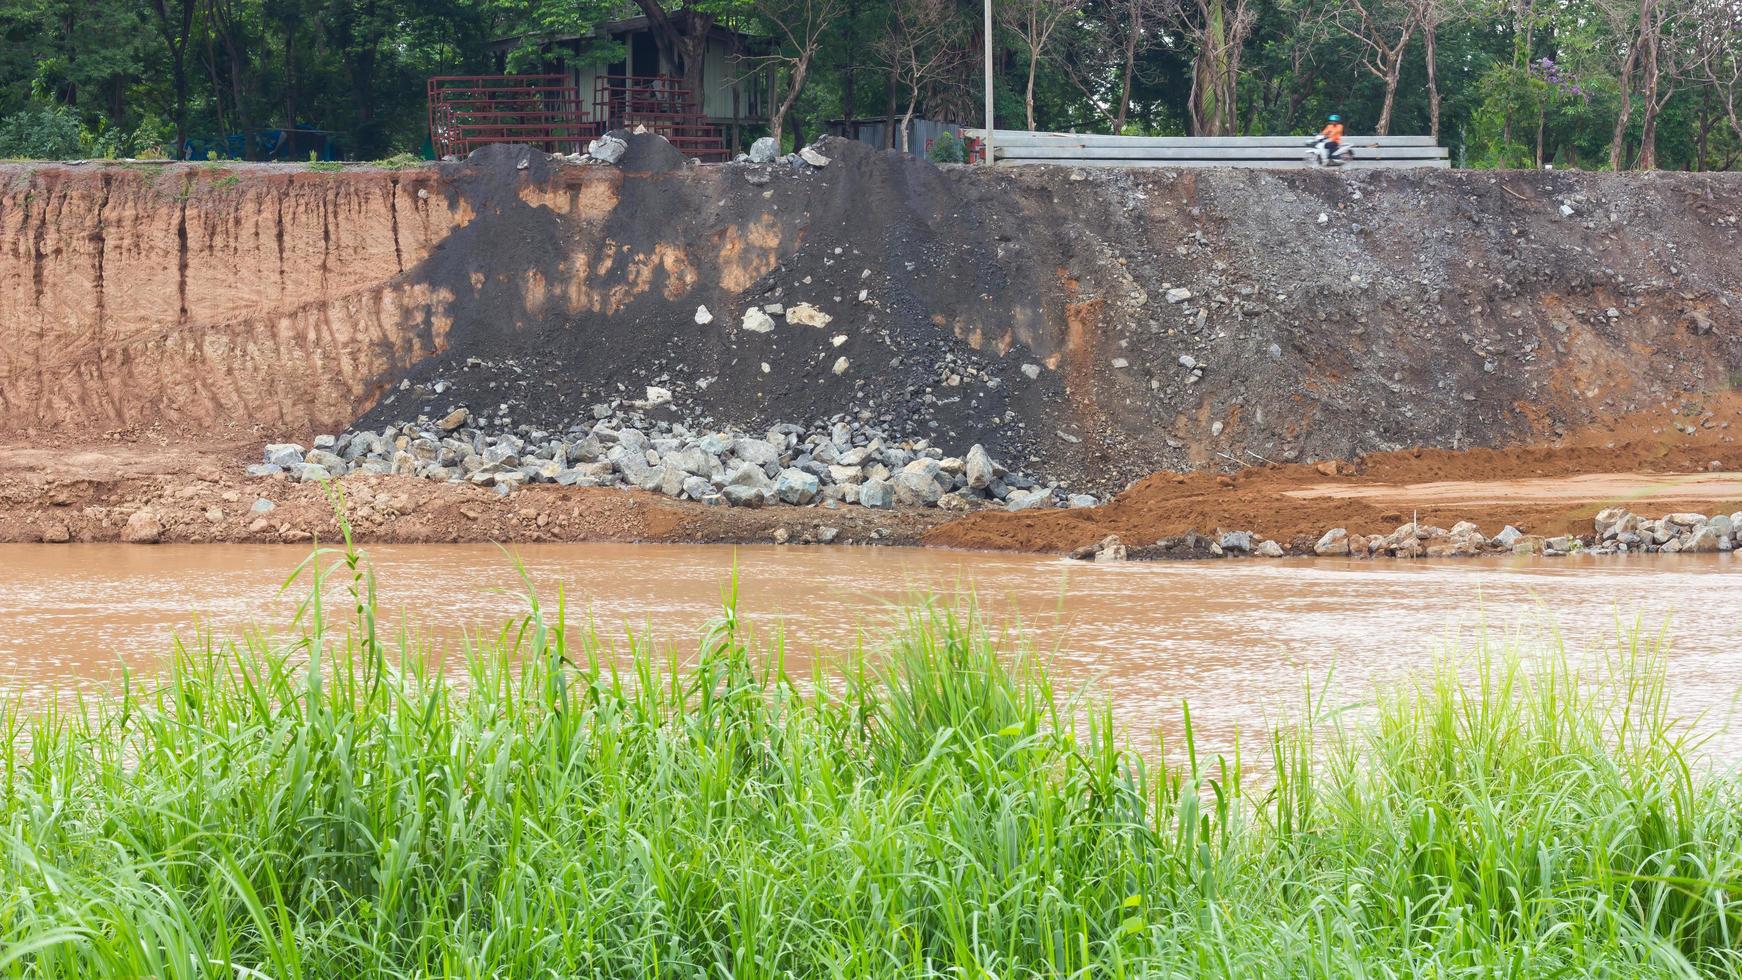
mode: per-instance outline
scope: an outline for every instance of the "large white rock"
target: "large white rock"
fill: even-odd
[[[628,147],[626,142],[620,138],[607,134],[590,142],[588,148],[588,155],[595,159],[608,164],[617,164],[625,153]]]
[[[808,303],[798,303],[786,310],[786,318],[789,324],[810,326],[820,328],[825,327],[832,321],[833,317]]]
[[[996,465],[982,445],[976,443],[968,452],[965,458],[965,473],[968,486],[975,489],[985,489],[997,477]]]
[[[1043,488],[1029,491],[1015,490],[1010,492],[1005,502],[1006,509],[1010,511],[1020,511],[1041,508],[1050,506],[1052,498],[1052,490]]]
[[[787,468],[780,473],[775,483],[775,491],[782,501],[790,504],[801,505],[810,503],[815,499],[819,490],[819,479],[814,475],[796,468]]]
[[[303,463],[306,451],[302,445],[286,443],[284,444],[270,444],[265,446],[263,460],[265,464],[279,466],[287,469],[294,464]]]
[[[1351,552],[1346,528],[1334,528],[1327,531],[1317,542],[1314,548],[1315,554],[1322,556],[1347,555]]]
[[[752,143],[749,153],[750,162],[761,164],[772,163],[779,155],[779,145],[776,140],[771,137],[762,137]]]

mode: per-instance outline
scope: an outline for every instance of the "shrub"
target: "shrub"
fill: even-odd
[[[934,163],[945,164],[957,164],[964,163],[966,159],[965,147],[961,140],[952,132],[946,131],[934,140],[929,152],[929,157]]]
[[[58,106],[39,106],[18,111],[0,119],[0,157],[23,159],[70,159],[84,157],[79,122],[71,109]]]

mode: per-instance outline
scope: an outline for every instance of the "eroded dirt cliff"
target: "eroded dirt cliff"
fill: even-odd
[[[461,164],[331,173],[296,167],[5,167],[0,174],[0,441],[291,437],[467,407],[516,422],[552,424],[657,384],[674,392],[668,412],[720,424],[759,425],[856,411],[959,449],[976,441],[1078,483],[1112,490],[1149,471],[1330,458],[1418,445],[1450,449],[1542,440],[1605,417],[1733,387],[1742,372],[1742,180],[1735,175],[1598,175],[1565,173],[966,170],[834,142],[828,168],[688,167],[641,147],[628,168],[568,165],[520,148],[492,148]],[[745,310],[806,304],[830,318],[824,327],[776,321],[765,334],[743,329]]]

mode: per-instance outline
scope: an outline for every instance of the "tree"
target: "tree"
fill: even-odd
[[[1622,62],[1615,75],[1615,83],[1620,94],[1620,107],[1615,114],[1615,130],[1610,141],[1610,170],[1619,172],[1627,168],[1627,125],[1631,121],[1637,78],[1649,60],[1652,75],[1657,67],[1657,20],[1658,0],[1614,0],[1599,5],[1606,16],[1611,32],[1625,46],[1622,50]]]
[[[624,9],[617,0],[487,0],[490,28],[486,34],[511,39],[513,43],[506,55],[507,68],[512,72],[536,70],[550,60],[582,64],[605,64],[622,57],[622,44],[592,36],[594,26]],[[463,7],[435,20],[449,22],[459,16]],[[559,37],[570,42],[559,49],[549,45]],[[429,5],[411,0],[413,11]]]
[[[876,47],[891,71],[891,79],[900,79],[905,86],[907,98],[896,135],[901,151],[910,152],[910,128],[924,89],[938,79],[951,75],[964,60],[960,44],[965,24],[950,0],[892,0],[888,30]]]
[[[61,106],[72,108],[75,122],[99,115],[109,124],[120,125],[132,107],[131,99],[140,94],[137,84],[154,52],[154,33],[138,0],[8,0],[0,4],[0,91],[5,111]]]
[[[1066,72],[1099,114],[1106,118],[1112,135],[1122,133],[1126,126],[1142,57],[1162,41],[1161,25],[1172,8],[1172,0],[1092,0],[1084,6],[1084,31],[1076,50],[1065,61]],[[1118,73],[1113,77],[1115,94],[1107,95],[1109,63]]]
[[[1331,25],[1359,45],[1359,65],[1383,83],[1383,100],[1375,127],[1377,135],[1388,135],[1406,50],[1419,24],[1414,7],[1403,0],[1332,0],[1324,13]]]
[[[1193,78],[1189,107],[1193,134],[1203,136],[1233,135],[1238,132],[1238,90],[1243,52],[1257,15],[1254,0],[1175,0],[1170,20],[1195,51]]]
[[[1684,80],[1702,86],[1707,97],[1715,98],[1735,140],[1742,146],[1742,116],[1739,112],[1739,98],[1742,94],[1742,4],[1733,0],[1700,0],[1689,21],[1689,57],[1681,69]],[[1734,163],[1734,155],[1726,166]]]
[[[189,81],[187,75],[187,61],[188,49],[192,36],[197,0],[149,0],[155,26],[165,43],[171,62],[175,99],[174,118],[176,130],[176,145],[178,153],[182,152],[187,140],[187,112],[189,92]]]
[[[1429,108],[1430,134],[1437,142],[1439,138],[1442,112],[1440,88],[1438,82],[1438,42],[1440,30],[1449,22],[1460,19],[1467,15],[1466,0],[1404,0],[1422,34],[1424,45],[1424,61]]]
[[[212,87],[212,104],[220,132],[235,128],[246,132],[249,128],[249,110],[255,82],[249,54],[250,45],[245,34],[249,25],[247,12],[241,8],[241,0],[203,0],[202,19],[204,27],[202,60]],[[229,101],[229,112],[225,110],[226,96]]]
[[[1028,54],[1025,102],[1027,129],[1036,129],[1035,96],[1036,78],[1043,56],[1055,38],[1060,26],[1080,14],[1084,0],[1001,0],[995,8],[1000,23],[1023,42]]]
[[[722,12],[736,6],[723,0],[680,0],[681,6],[668,10],[669,0],[636,0],[637,5],[647,17],[660,55],[664,74],[683,77],[686,87],[699,102],[703,97],[703,65],[709,37]]]
[[[772,27],[779,42],[770,53],[750,60],[774,68],[777,75],[783,71],[786,77],[784,92],[769,121],[771,134],[778,145],[782,137],[786,118],[802,92],[813,62],[826,33],[843,13],[844,0],[754,0],[754,8],[762,20]]]

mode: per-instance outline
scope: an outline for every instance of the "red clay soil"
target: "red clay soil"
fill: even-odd
[[[1651,517],[1671,512],[1730,513],[1742,508],[1742,398],[1731,392],[1702,402],[1636,414],[1571,434],[1557,445],[1454,451],[1421,449],[1368,455],[1352,462],[1261,466],[1230,473],[1157,473],[1141,480],[1103,507],[1075,511],[981,512],[932,530],[922,538],[930,546],[1064,553],[1113,534],[1129,545],[1144,545],[1188,531],[1250,530],[1302,552],[1330,527],[1363,534],[1388,533],[1413,518],[1442,528],[1469,519],[1492,535],[1507,523],[1533,534],[1591,533],[1591,517],[1605,507],[1624,506]]]
[[[138,541],[129,526],[139,511],[150,512],[144,543],[305,543],[315,538],[328,543],[339,537],[334,507],[322,485],[243,476],[243,466],[257,456],[258,444],[251,442],[220,447],[124,442],[44,448],[0,446],[0,543]],[[752,509],[709,507],[648,492],[530,485],[505,498],[485,488],[406,477],[345,476],[338,481],[356,538],[377,543],[588,541],[723,543],[810,542],[916,544],[921,533],[945,519],[942,513],[779,507]],[[261,499],[273,505],[262,512],[254,509]]]
[[[402,477],[341,479],[353,526],[361,540],[378,542],[660,541],[703,542],[834,541],[1050,552],[1067,551],[1114,533],[1133,546],[1189,530],[1248,529],[1302,551],[1331,526],[1359,533],[1389,532],[1416,512],[1423,522],[1443,526],[1474,519],[1492,534],[1507,522],[1532,533],[1590,532],[1590,517],[1605,506],[1623,505],[1650,516],[1676,511],[1731,512],[1742,509],[1742,396],[1733,394],[1634,416],[1571,435],[1559,445],[1464,451],[1418,450],[1371,455],[1352,462],[1256,467],[1233,473],[1153,474],[1101,508],[1071,511],[982,512],[947,524],[944,512],[775,507],[759,510],[707,507],[636,491],[535,485],[503,498],[483,488]],[[125,540],[134,513],[149,510],[164,542],[300,542],[337,537],[332,506],[321,486],[245,477],[241,469],[259,450],[253,441],[214,446],[118,441],[55,446],[0,446],[0,542]],[[274,505],[262,514],[252,508],[263,498]]]

